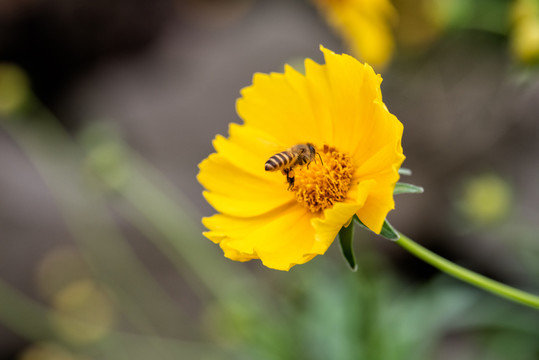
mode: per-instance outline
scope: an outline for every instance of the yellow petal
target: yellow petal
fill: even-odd
[[[376,179],[377,182],[382,183],[392,183],[393,185],[398,181],[399,177],[398,170],[405,157],[402,153],[398,153],[394,148],[394,145],[387,145],[382,148],[358,167],[353,177],[361,181],[369,179]]]
[[[239,252],[238,250],[230,246],[229,246],[227,242],[223,242],[222,244],[221,242],[221,248],[223,251],[225,257],[235,261],[246,262],[254,259],[258,259],[258,256],[255,254],[251,254]]]
[[[374,181],[370,180],[359,184],[355,189],[351,189],[350,195],[354,198],[348,198],[345,202],[335,203],[333,207],[324,211],[324,216],[320,218],[313,218],[311,221],[316,233],[316,242],[313,251],[320,254],[324,253],[334,240],[340,230],[345,224],[349,224],[350,220],[354,214],[362,208],[371,188],[373,187]]]
[[[382,186],[375,186],[369,195],[364,204],[356,213],[356,214],[363,224],[376,233],[379,234],[382,228],[384,221],[388,214],[394,207],[393,190],[389,186],[384,187]],[[389,192],[388,189],[391,189]]]
[[[225,256],[235,261],[247,261],[258,257],[251,251],[247,253],[238,251],[238,250],[227,245],[226,239],[233,237],[242,236],[249,232],[256,223],[260,224],[260,220],[265,221],[264,217],[260,217],[258,221],[253,219],[237,218],[231,217],[227,215],[216,214],[210,217],[203,218],[202,221],[206,228],[211,230],[202,234],[215,243],[220,244]]]
[[[355,161],[356,165],[360,166],[366,162],[383,148],[387,146],[391,146],[396,154],[402,155],[402,149],[401,142],[403,130],[403,126],[397,118],[389,112],[384,104],[380,101],[375,101],[371,115],[371,124],[363,129],[364,133],[361,137],[361,141],[357,142],[355,148],[351,153]],[[383,163],[384,167],[388,163]]]
[[[216,210],[225,214],[244,217],[256,216],[273,210],[294,199],[294,195],[286,190],[286,179],[280,174],[261,171],[260,176],[256,176],[235,165],[227,158],[222,155],[216,153],[211,155],[199,165],[200,171],[197,177],[198,181],[208,190],[203,193],[206,199]]]
[[[402,153],[401,145],[399,140],[398,144],[389,144],[380,149],[363,163],[358,168],[354,177],[363,182],[367,180],[374,180],[377,184],[372,187],[363,207],[356,212],[360,220],[369,228],[376,233],[380,233],[384,220],[389,212],[394,208],[393,192],[395,185],[399,178],[398,170],[405,157]]]
[[[314,257],[313,251],[313,247],[315,240],[315,234],[310,222],[313,214],[301,206],[297,205],[270,222],[259,228],[243,240],[254,243],[254,249],[257,254],[265,266],[275,269],[282,270],[289,270],[293,265],[305,263]]]
[[[257,258],[257,255],[253,253],[252,249],[248,252],[242,252],[235,248],[228,245],[227,239],[238,235],[244,233],[250,229],[253,224],[250,219],[246,221],[244,218],[236,218],[225,215],[218,214],[207,218],[203,218],[203,224],[211,231],[203,232],[203,235],[215,243],[219,244],[224,253],[224,256],[235,261],[248,261]]]
[[[222,240],[229,239],[235,239],[244,238],[251,233],[257,228],[270,221],[273,217],[271,214],[247,218],[236,217],[228,215],[216,214],[210,217],[206,217],[202,219],[203,225],[210,231],[204,232],[204,236],[216,243],[220,243]],[[248,253],[253,253],[253,246],[242,248],[242,251]]]
[[[253,85],[241,90],[242,98],[238,99],[236,106],[239,116],[244,120],[246,125],[251,126],[262,132],[266,133],[275,138],[278,143],[287,148],[299,143],[313,142],[318,143],[323,142],[325,136],[323,132],[324,127],[318,126],[327,118],[319,117],[312,105],[311,96],[305,77],[287,65],[284,74],[273,73],[269,75],[257,73],[253,78]]]
[[[331,98],[327,105],[331,110],[331,115],[333,119],[334,144],[342,151],[352,155],[357,149],[359,143],[370,143],[372,139],[371,134],[379,119],[374,114],[381,100],[380,84],[382,80],[370,66],[362,64],[351,56],[345,55],[338,55],[327,49],[321,47],[325,57],[327,75],[331,90]]]
[[[315,243],[315,233],[310,221],[314,215],[298,204],[294,204],[277,212],[247,219],[218,214],[203,220],[204,225],[211,230],[203,234],[213,241],[219,243],[224,251],[226,256],[234,260],[244,261],[259,257],[265,266],[280,270],[289,270],[293,265],[305,263],[314,257],[317,253],[312,250]]]
[[[265,214],[246,218],[233,216],[222,214],[216,214],[210,217],[203,218],[203,225],[210,230],[203,234],[215,243],[227,243],[229,247],[231,246],[241,253],[254,254],[254,248],[258,240],[251,235],[261,228],[281,217],[294,212],[301,216],[307,211],[294,202],[286,205],[281,208]]]
[[[322,137],[321,141],[330,144],[335,144],[333,133],[333,116],[331,107],[328,106],[329,99],[333,96],[331,90],[326,71],[326,66],[317,63],[310,59],[306,59],[304,63],[307,83],[307,91],[308,91],[312,109],[317,121],[313,126],[319,127]]]
[[[265,162],[274,154],[282,150],[273,139],[251,127],[234,124],[230,124],[229,129],[229,137],[228,139],[218,135],[213,142],[213,146],[217,152],[237,167],[251,174],[262,178],[266,178],[268,173],[264,169]]]

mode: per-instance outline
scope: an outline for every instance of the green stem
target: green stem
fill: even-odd
[[[494,294],[525,305],[539,309],[539,296],[511,287],[488,278],[453,263],[434,253],[423,247],[401,233],[400,238],[395,242],[417,257],[442,271],[456,278],[469,283],[490,292]]]

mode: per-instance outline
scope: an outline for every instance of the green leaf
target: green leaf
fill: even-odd
[[[352,244],[354,232],[354,225],[353,220],[347,228],[343,226],[339,232],[340,247],[345,258],[348,264],[352,271],[356,271],[358,267],[356,261],[355,256],[353,250]]]
[[[412,175],[412,171],[410,169],[406,168],[400,168],[398,171],[399,174],[401,175],[408,176]]]
[[[392,241],[396,241],[401,237],[398,233],[389,222],[385,218],[380,234],[376,234]],[[359,218],[355,215],[354,214],[354,219],[358,225],[372,232],[374,232],[373,231],[363,224]]]
[[[400,237],[400,236],[393,226],[385,219],[384,222],[380,235],[388,239],[393,241],[397,241]]]
[[[394,195],[402,194],[417,193],[422,193],[425,191],[422,187],[411,184],[399,182],[397,182],[394,191]]]

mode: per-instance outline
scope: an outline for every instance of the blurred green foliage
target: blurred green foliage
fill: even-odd
[[[517,354],[519,359],[535,359],[539,351],[537,314],[531,310],[512,305],[441,276],[421,286],[409,282],[398,275],[369,247],[371,240],[362,238],[358,260],[359,272],[351,272],[330,254],[289,273],[269,272],[253,273],[250,267],[229,263],[201,237],[198,216],[191,206],[147,164],[130,153],[111,129],[98,124],[92,125],[82,132],[82,147],[63,132],[53,118],[34,104],[32,111],[1,124],[26,152],[51,188],[64,212],[76,244],[73,249],[61,248],[46,254],[38,269],[39,284],[45,297],[45,304],[34,302],[4,282],[0,282],[0,322],[34,343],[21,356],[22,360],[75,359],[192,359],[364,359],[375,360],[445,358],[457,350],[459,359],[508,359]],[[162,251],[190,283],[184,290],[197,310],[195,315],[187,313],[170,299],[131,252],[106,209],[113,205]],[[34,133],[31,118],[43,116],[42,123],[53,142]],[[71,179],[74,189],[56,188],[57,178],[69,174],[84,174]],[[500,189],[497,178],[479,178],[480,186],[486,182],[489,194]],[[58,153],[69,154],[63,158],[66,172],[51,171]],[[476,189],[463,200],[473,203]],[[169,198],[174,192],[173,198],[182,199],[178,204]],[[106,237],[105,244],[94,240]],[[84,224],[91,221],[91,229]]]
[[[222,257],[219,249],[201,236],[200,214],[180,190],[169,183],[157,169],[129,149],[115,130],[96,122],[81,129],[75,137],[67,133],[53,115],[34,98],[23,70],[12,64],[0,64],[0,127],[17,145],[32,163],[53,197],[73,240],[72,246],[56,248],[44,254],[36,270],[36,283],[41,295],[39,300],[31,298],[0,278],[0,323],[29,342],[27,349],[20,354],[20,360],[164,359],[362,359],[373,360],[422,359],[497,360],[510,359],[531,360],[539,358],[539,316],[537,312],[502,300],[440,275],[416,284],[404,275],[406,269],[395,269],[380,256],[373,240],[360,230],[355,234],[358,272],[350,272],[335,250],[287,273],[269,271],[250,264],[233,263]],[[495,173],[465,178],[453,194],[457,229],[478,231],[501,240],[521,262],[522,268],[536,279],[539,272],[536,224],[515,221],[514,186]],[[499,33],[528,50],[523,58],[517,51],[514,56],[527,64],[535,64],[538,51],[534,23],[519,30],[519,21],[537,22],[537,13],[521,10],[536,6],[533,0],[505,1],[440,1],[422,1],[421,13],[428,13],[434,27],[427,39],[432,42],[444,31],[467,28]],[[125,224],[155,247],[184,283],[179,286],[179,300],[156,278],[134,251],[124,228]],[[396,1],[399,10],[406,1]],[[401,24],[409,23],[402,15]]]

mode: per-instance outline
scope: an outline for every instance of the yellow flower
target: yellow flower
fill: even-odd
[[[244,125],[230,124],[228,138],[218,135],[212,143],[217,151],[201,162],[198,180],[207,189],[204,193],[205,198],[219,213],[202,221],[209,230],[203,234],[220,245],[226,257],[240,262],[258,258],[268,267],[286,271],[296,264],[301,264],[326,251],[343,225],[348,225],[354,214],[368,227],[376,233],[380,232],[387,213],[394,208],[393,191],[399,177],[398,170],[404,158],[401,143],[403,127],[396,117],[389,112],[382,101],[380,86],[382,80],[368,64],[364,65],[349,55],[338,55],[322,47],[325,58],[325,65],[318,64],[309,59],[305,60],[305,76],[287,65],[284,73],[254,74],[253,85],[241,90],[242,97],[237,101],[237,112],[244,121]],[[289,191],[286,176],[277,171],[273,172],[265,171],[265,162],[275,154],[295,145],[312,143],[318,154],[309,164],[294,167],[295,186]]]
[[[397,17],[396,11],[389,0],[314,0],[314,1],[321,13],[325,16],[327,20],[342,36],[347,43],[351,51],[355,56],[380,69],[384,67],[390,59],[393,53],[395,44],[391,26],[395,21]]]
[[[511,35],[511,49],[513,53],[518,59],[524,63],[533,64],[539,62],[539,3],[534,0],[518,0],[513,3],[511,15],[513,24]]]

